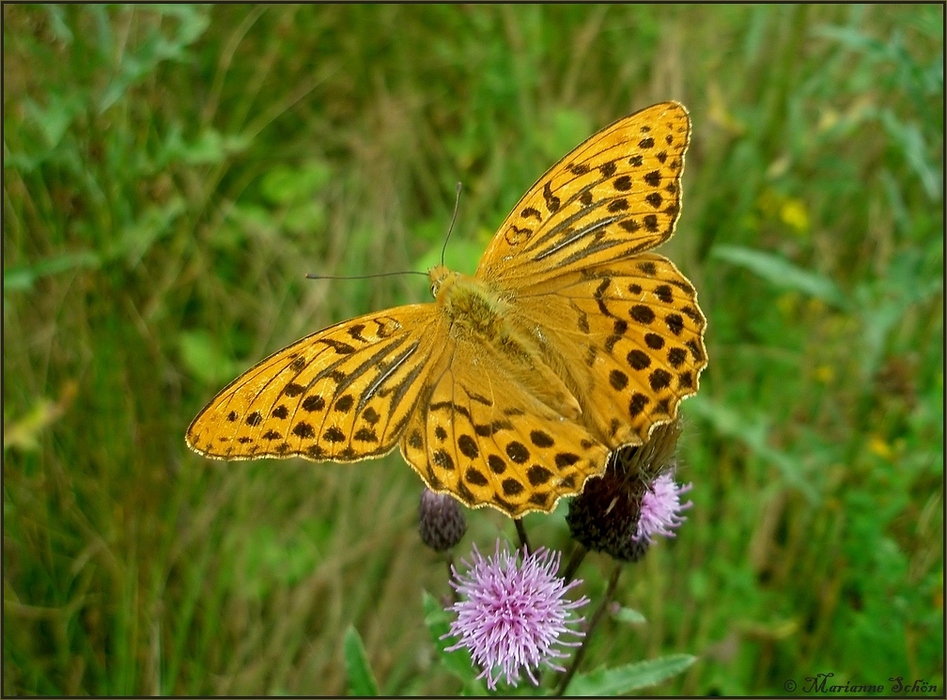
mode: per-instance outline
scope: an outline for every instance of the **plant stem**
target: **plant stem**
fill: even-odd
[[[555,693],[556,696],[562,696],[571,681],[584,657],[587,646],[593,632],[603,616],[605,611],[612,600],[616,589],[618,580],[624,564],[616,561],[615,566],[610,577],[606,592],[588,624],[582,644],[578,648],[571,664],[566,672],[562,677]]]
[[[564,578],[567,583],[572,580],[578,568],[584,559],[588,551],[585,546],[578,542],[572,551],[572,552],[564,573]]]
[[[521,519],[517,518],[513,520],[520,540],[520,546],[525,546],[529,554],[533,554],[533,550],[529,542],[528,537]]]
[[[454,560],[452,551],[448,551],[446,554],[446,561],[448,573],[448,581],[450,581],[453,574],[453,564]],[[449,586],[451,594],[451,602],[456,604],[460,600],[458,591],[453,586]]]

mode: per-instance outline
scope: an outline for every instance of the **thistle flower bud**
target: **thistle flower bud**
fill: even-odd
[[[465,517],[458,502],[451,495],[437,493],[425,488],[421,496],[419,511],[419,533],[422,540],[426,545],[439,552],[447,551],[460,542],[466,531],[467,526]]]
[[[642,445],[622,447],[611,454],[605,473],[600,478],[588,480],[583,492],[570,502],[567,520],[574,538],[590,550],[604,552],[619,560],[634,562],[644,557],[654,535],[674,536],[669,528],[676,527],[684,520],[678,512],[691,506],[690,502],[682,505],[678,497],[691,486],[679,487],[670,476],[676,467],[673,455],[681,430],[679,420],[655,428],[648,442]]]

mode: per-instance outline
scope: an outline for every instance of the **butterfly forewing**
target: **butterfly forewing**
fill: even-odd
[[[682,166],[690,135],[690,120],[686,109],[676,102],[658,104],[617,121],[588,139],[548,170],[518,203],[500,227],[481,260],[477,277],[518,289],[589,265],[623,259],[656,246],[671,237],[680,211]]]
[[[187,432],[187,444],[205,456],[222,459],[302,456],[317,460],[351,461],[386,454],[395,446],[421,393],[431,362],[440,355],[435,344],[440,318],[433,303],[400,307],[364,316],[325,329],[300,340],[260,362],[229,385],[195,418]]]

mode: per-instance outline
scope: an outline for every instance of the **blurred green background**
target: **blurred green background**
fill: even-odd
[[[943,6],[6,6],[4,10],[3,390],[4,412],[4,693],[8,694],[345,693],[342,637],[354,623],[386,693],[452,693],[460,686],[436,661],[422,618],[421,591],[447,592],[444,565],[418,541],[415,520],[421,481],[397,456],[347,467],[298,461],[211,462],[187,451],[182,437],[191,418],[224,384],[265,355],[322,326],[366,311],[428,298],[427,283],[413,276],[351,281],[306,281],[304,274],[351,275],[425,268],[439,257],[459,179],[465,188],[447,263],[470,272],[493,231],[526,188],[572,146],[616,118],[661,100],[687,104],[694,124],[678,233],[664,250],[696,285],[708,322],[709,365],[698,396],[685,403],[680,477],[695,484],[687,524],[623,576],[617,599],[645,614],[646,626],[606,620],[592,642],[584,669],[686,652],[701,661],[656,691],[679,694],[782,693],[785,680],[830,672],[839,684],[923,680],[943,691],[943,61]],[[483,510],[471,513],[467,547],[513,533],[509,520]],[[562,508],[553,516],[526,519],[536,543],[568,548]],[[591,556],[579,571],[587,595],[601,595],[609,562]]]

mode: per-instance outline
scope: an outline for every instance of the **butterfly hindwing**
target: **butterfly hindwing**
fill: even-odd
[[[564,418],[561,413],[542,402],[529,389],[517,367],[491,348],[460,341],[455,345],[445,371],[435,378],[408,424],[401,447],[404,456],[432,490],[450,493],[470,507],[491,506],[515,518],[532,511],[551,512],[559,498],[580,493],[588,477],[603,473],[609,451],[580,424]]]
[[[564,275],[556,280],[554,291],[520,295],[517,313],[525,316],[519,323],[525,327],[542,323],[543,352],[560,373],[569,375],[583,410],[582,421],[610,448],[646,442],[654,426],[674,420],[681,400],[696,393],[700,374],[708,362],[704,342],[705,319],[698,306],[695,289],[667,258],[648,252],[630,259]]]

